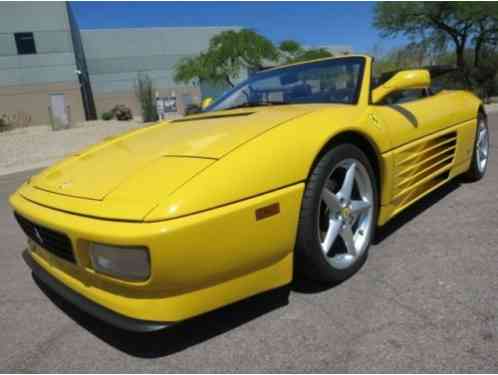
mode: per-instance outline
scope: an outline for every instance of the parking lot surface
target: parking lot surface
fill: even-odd
[[[21,256],[26,240],[16,224],[7,203],[7,197],[34,171],[0,176],[0,370],[66,371],[238,371],[293,371],[444,370],[453,371],[498,370],[498,158],[498,147],[492,146],[487,177],[478,183],[467,183],[457,180],[438,190],[379,230],[367,262],[355,276],[340,285],[324,287],[298,279],[289,287],[264,294],[208,314],[172,328],[151,334],[132,334],[115,329],[88,316],[59,298],[34,281]],[[490,121],[492,145],[498,130],[498,116],[492,114]]]

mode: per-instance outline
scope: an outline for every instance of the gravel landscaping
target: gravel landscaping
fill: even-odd
[[[66,130],[54,131],[48,126],[36,126],[0,133],[0,175],[3,175],[25,170],[47,166],[69,154],[97,142],[106,137],[144,126],[142,122],[134,121],[121,122],[117,121],[103,121],[99,120],[80,123],[76,127]]]

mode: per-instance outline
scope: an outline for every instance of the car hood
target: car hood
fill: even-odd
[[[204,114],[161,123],[110,139],[69,157],[32,178],[30,185],[34,190],[51,193],[49,199],[39,193],[34,193],[26,198],[51,206],[60,206],[62,201],[57,200],[57,195],[82,200],[97,201],[93,204],[78,204],[73,206],[68,199],[64,200],[64,210],[100,217],[136,220],[140,220],[165,197],[173,192],[210,165],[234,149],[272,128],[311,111],[310,106],[283,106],[245,109]],[[97,206],[101,209],[91,208]]]

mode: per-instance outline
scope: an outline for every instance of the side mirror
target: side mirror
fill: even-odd
[[[391,93],[397,91],[411,89],[421,89],[430,87],[431,81],[429,70],[407,70],[398,72],[390,79],[382,85],[372,91],[372,103],[375,104],[379,103],[382,99]]]
[[[201,109],[203,110],[210,106],[213,102],[214,101],[212,97],[207,97],[203,99],[201,103]]]

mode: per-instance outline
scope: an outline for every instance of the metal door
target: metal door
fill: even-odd
[[[52,119],[52,124],[55,130],[66,128],[69,126],[68,115],[67,117],[65,102],[64,94],[50,94],[50,107]]]

